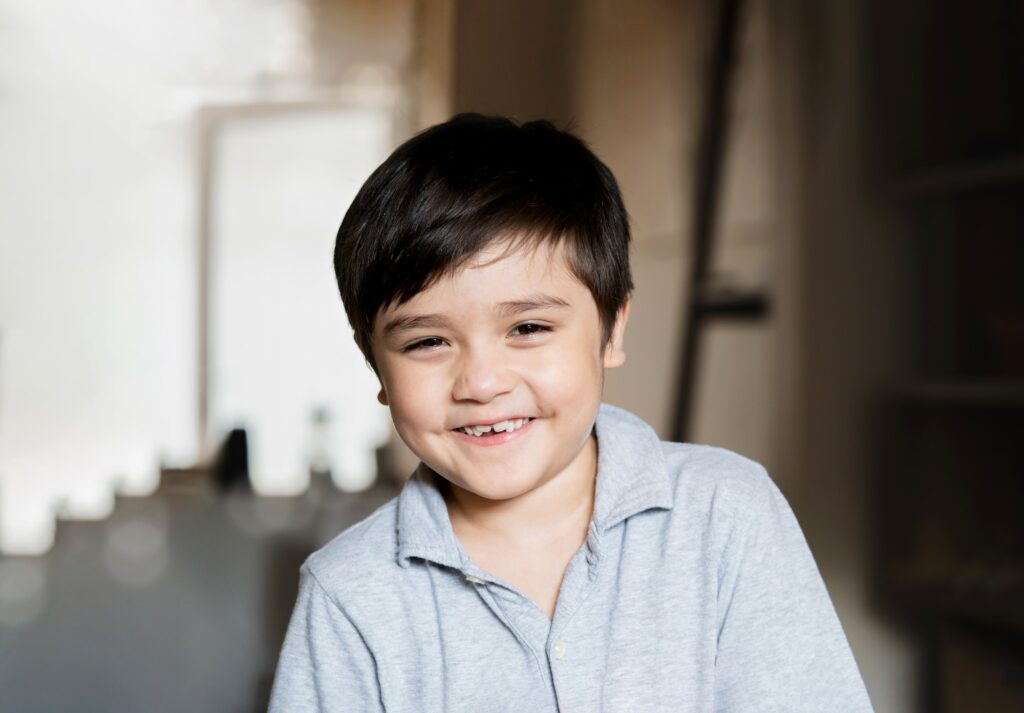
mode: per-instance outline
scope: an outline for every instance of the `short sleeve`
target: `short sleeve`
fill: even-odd
[[[719,587],[719,632],[715,680],[715,712],[759,711],[863,713],[872,711],[865,687],[815,562],[790,507],[761,468],[742,511],[737,513],[736,524],[723,553]]]
[[[269,713],[285,713],[371,711],[383,711],[374,659],[362,636],[349,618],[323,588],[305,564],[301,570],[299,592],[280,655],[270,700]]]

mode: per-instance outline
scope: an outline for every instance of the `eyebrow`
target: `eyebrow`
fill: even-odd
[[[572,306],[562,298],[541,294],[535,294],[522,299],[507,301],[498,304],[496,310],[499,315],[505,317],[512,316],[530,311],[541,310],[563,309]],[[387,322],[383,329],[383,336],[386,338],[396,333],[417,329],[450,328],[451,322],[445,316],[438,314],[396,316]]]
[[[411,330],[422,328],[448,328],[451,324],[443,315],[431,314],[427,315],[416,315],[398,316],[388,321],[383,329],[383,336],[386,338],[396,333]]]
[[[547,309],[563,309],[571,306],[569,303],[560,298],[543,294],[536,294],[523,299],[503,302],[498,305],[497,312],[503,316],[511,316],[529,311]]]

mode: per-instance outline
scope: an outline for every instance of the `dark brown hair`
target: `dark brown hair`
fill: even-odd
[[[495,240],[513,240],[522,245],[563,244],[573,274],[589,289],[598,307],[605,344],[610,337],[617,313],[633,289],[629,263],[629,224],[618,186],[610,170],[575,136],[543,120],[519,124],[507,118],[462,114],[420,133],[400,146],[366,181],[349,208],[338,230],[333,262],[340,292],[357,343],[370,364],[374,364],[369,342],[379,310],[407,301],[443,276],[451,274]]]

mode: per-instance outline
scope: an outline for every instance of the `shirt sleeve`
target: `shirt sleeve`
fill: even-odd
[[[715,681],[715,712],[722,713],[757,711],[868,713],[872,710],[865,687],[821,577],[801,531],[787,502],[762,469],[745,509],[739,515],[723,554],[719,591],[719,631]]]
[[[370,711],[383,711],[374,658],[362,636],[338,604],[323,588],[305,564],[300,572],[299,592],[280,655],[270,699],[269,713],[286,713]]]

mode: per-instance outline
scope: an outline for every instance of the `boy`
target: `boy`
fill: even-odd
[[[790,509],[760,466],[721,449],[662,442],[640,418],[600,402],[604,369],[621,365],[631,289],[628,219],[612,174],[578,139],[542,121],[518,125],[505,119],[462,114],[407,141],[374,172],[353,202],[338,232],[334,262],[343,301],[359,346],[380,379],[380,402],[389,406],[398,434],[423,463],[395,499],[312,555],[302,567],[300,592],[283,648],[269,708],[274,713],[305,711],[870,711],[866,693],[823,584]]]

